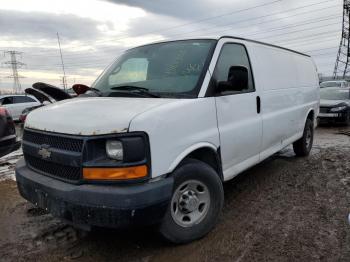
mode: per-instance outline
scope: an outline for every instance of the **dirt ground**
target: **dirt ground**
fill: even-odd
[[[296,158],[290,147],[240,175],[225,185],[225,206],[219,223],[213,231],[203,239],[187,245],[175,246],[167,244],[151,229],[124,231],[101,230],[97,232],[84,233],[64,224],[28,203],[19,196],[13,177],[13,166],[20,152],[16,153],[9,157],[0,159],[0,261],[61,261],[65,260],[88,261],[260,261],[350,261],[350,226],[347,219],[350,209],[350,136],[338,134],[340,130],[350,131],[347,127],[322,127],[317,129],[314,148],[309,158]]]

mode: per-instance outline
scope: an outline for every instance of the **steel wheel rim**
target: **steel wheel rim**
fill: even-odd
[[[172,217],[176,224],[182,227],[190,227],[194,225],[199,224],[206,216],[208,212],[210,205],[210,193],[207,186],[201,182],[197,180],[191,180],[184,182],[179,186],[178,186],[173,195],[171,202],[171,213]]]

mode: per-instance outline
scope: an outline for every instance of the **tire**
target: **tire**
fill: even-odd
[[[293,148],[296,155],[300,157],[308,156],[312,148],[314,135],[314,128],[312,120],[308,119],[307,118],[305,125],[303,135],[300,139],[293,143]]]
[[[181,166],[174,171],[174,185],[172,198],[163,220],[158,230],[164,238],[170,242],[177,244],[184,244],[202,238],[216,225],[224,203],[224,194],[222,182],[214,169],[208,165],[198,160],[188,159]]]

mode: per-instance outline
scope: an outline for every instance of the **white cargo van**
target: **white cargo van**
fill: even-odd
[[[77,226],[88,228],[92,226],[117,227],[147,225],[158,225],[159,230],[166,239],[176,243],[184,243],[200,238],[209,232],[217,221],[224,202],[223,183],[292,143],[297,156],[307,156],[312,148],[315,122],[319,109],[319,81],[315,66],[311,58],[307,55],[280,47],[235,37],[223,37],[218,39],[201,39],[166,42],[147,45],[128,50],[106,69],[85,94],[77,98],[65,100],[36,110],[28,115],[23,136],[24,160],[18,162],[16,176],[19,190],[22,196],[36,205],[50,211],[53,215]]]

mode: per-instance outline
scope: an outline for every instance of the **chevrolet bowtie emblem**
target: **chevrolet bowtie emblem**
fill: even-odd
[[[38,152],[38,153],[41,157],[42,159],[46,159],[51,157],[51,151],[50,153],[49,149],[42,147]]]

